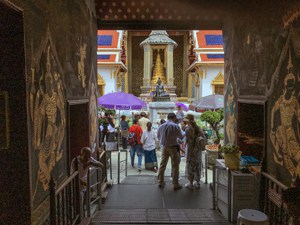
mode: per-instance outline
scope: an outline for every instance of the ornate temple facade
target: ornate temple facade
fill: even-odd
[[[122,49],[123,41],[126,37],[126,32],[119,30],[98,30],[97,43],[98,44],[97,51],[97,63],[98,81],[98,85],[97,89],[98,93],[98,97],[108,93],[119,91],[127,91],[127,71],[126,62],[122,54],[125,51]]]
[[[98,96],[115,91],[125,91],[141,97],[145,101],[149,102],[149,96],[154,90],[158,77],[160,77],[163,85],[167,87],[167,91],[173,95],[172,99],[185,102],[190,102],[203,96],[215,93],[223,94],[224,88],[224,57],[222,31],[218,30],[169,31],[151,31],[98,30]]]

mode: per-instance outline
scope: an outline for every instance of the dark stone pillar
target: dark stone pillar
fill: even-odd
[[[0,138],[0,197],[1,201],[0,208],[0,224],[10,224],[27,225],[31,224],[30,211],[31,211],[30,194],[29,161],[28,141],[27,118],[26,95],[25,63],[24,48],[23,16],[22,12],[1,2],[0,3],[0,73]]]

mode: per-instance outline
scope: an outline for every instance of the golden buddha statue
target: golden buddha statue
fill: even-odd
[[[165,83],[166,85],[166,81],[164,71],[164,67],[161,60],[159,52],[157,55],[156,62],[154,68],[152,77],[151,82],[152,84],[156,84],[158,79],[159,77],[164,85]]]

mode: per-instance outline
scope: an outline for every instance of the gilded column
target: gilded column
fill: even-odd
[[[173,55],[174,45],[167,45],[167,61],[166,66],[167,66],[166,70],[167,74],[167,84],[173,86],[174,75],[173,74]]]
[[[147,86],[146,87],[150,86],[151,70],[151,57],[150,51],[151,49],[149,44],[145,44],[144,46],[143,44],[144,52],[144,67],[143,82],[143,86]]]

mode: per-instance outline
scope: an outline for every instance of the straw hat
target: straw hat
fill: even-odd
[[[187,114],[185,118],[182,120],[186,122],[194,121],[194,115],[190,114]]]

